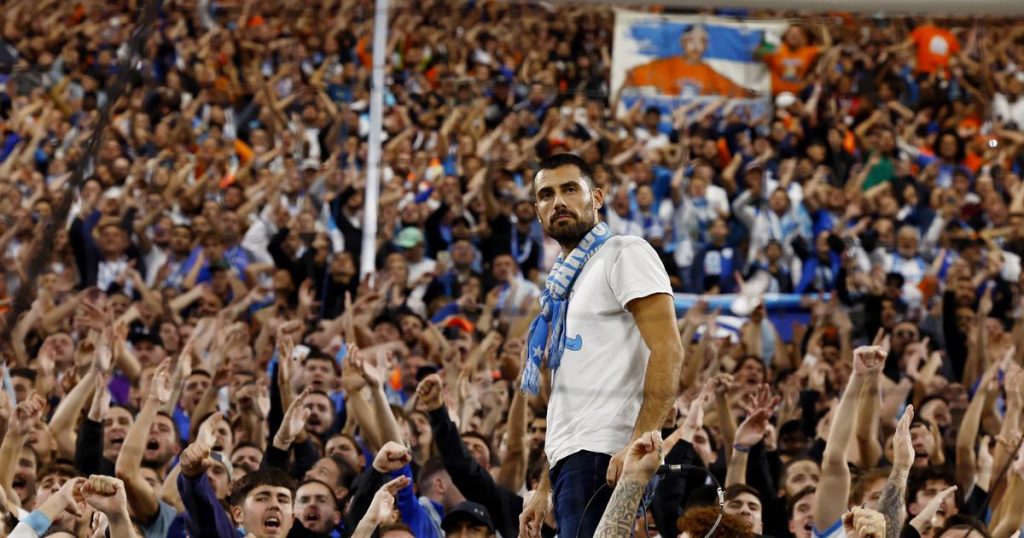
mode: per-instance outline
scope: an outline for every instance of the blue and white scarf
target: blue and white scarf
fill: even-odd
[[[540,299],[541,311],[531,324],[528,335],[528,356],[522,378],[521,391],[534,395],[539,393],[541,368],[545,366],[551,370],[556,370],[560,363],[565,345],[565,326],[569,295],[577,277],[587,262],[600,248],[612,234],[606,223],[598,223],[583,238],[567,258],[560,255],[547,278],[544,290]],[[543,362],[546,352],[548,361]]]

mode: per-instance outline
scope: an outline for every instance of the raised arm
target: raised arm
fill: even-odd
[[[867,377],[857,408],[855,439],[860,459],[857,466],[867,469],[875,467],[882,456],[882,447],[878,439],[879,435],[879,413],[881,396],[880,385],[882,375],[878,373]]]
[[[506,455],[502,463],[497,481],[499,485],[511,491],[518,491],[523,485],[528,464],[528,453],[525,440],[526,435],[527,399],[526,395],[520,390],[514,390],[508,416],[506,433],[507,437]],[[518,381],[513,385],[518,386]]]
[[[737,429],[735,435],[732,454],[729,460],[725,487],[735,484],[744,484],[746,479],[746,471],[749,453],[753,447],[764,439],[771,418],[774,413],[774,408],[780,401],[779,397],[773,397],[768,385],[763,385],[752,398],[752,412]],[[728,412],[727,408],[718,412]]]
[[[914,413],[913,405],[907,407],[897,426],[896,432],[893,438],[894,460],[892,469],[877,504],[877,510],[882,513],[886,521],[886,538],[897,538],[901,533],[906,517],[905,503],[907,482],[910,470],[913,464],[915,453],[912,445],[910,433],[910,426]]]
[[[998,365],[993,365],[984,374],[976,392],[964,414],[957,433],[955,455],[955,465],[954,469],[956,483],[964,493],[965,497],[971,494],[976,482],[976,457],[975,450],[982,414],[992,393],[991,386],[995,384],[994,378],[997,373]]]
[[[378,527],[383,523],[391,520],[396,502],[396,495],[410,484],[408,477],[400,476],[387,483],[377,491],[366,513],[360,521],[352,534],[352,538],[370,538],[374,536]]]
[[[815,497],[813,516],[814,525],[818,531],[827,529],[836,523],[846,511],[850,487],[850,473],[847,463],[847,451],[856,426],[856,420],[846,420],[842,418],[854,416],[866,382],[873,375],[879,375],[888,352],[888,339],[881,345],[860,347],[854,351],[854,370],[833,415],[837,418],[832,421],[823,456],[821,476],[818,486],[820,491],[828,491],[829,495],[819,495]]]
[[[147,439],[158,411],[170,401],[172,392],[169,361],[165,361],[158,369],[151,382],[151,386],[143,406],[126,436],[115,465],[115,476],[123,481],[128,493],[129,505],[134,518],[147,523],[158,512],[159,506],[155,492],[142,477],[140,472]]]
[[[660,429],[677,393],[678,381],[684,353],[676,322],[673,298],[669,294],[659,293],[635,299],[626,306],[635,319],[642,338],[651,351],[644,380],[643,399],[633,431],[631,442],[646,432]],[[618,478],[628,447],[614,456],[608,467],[607,478],[609,484],[614,484]]]
[[[57,443],[58,454],[61,459],[68,460],[74,460],[76,440],[75,424],[92,392],[95,384],[96,373],[93,368],[87,373],[61,401],[50,420],[49,427]]]
[[[125,486],[122,481],[112,477],[92,475],[87,479],[82,490],[82,494],[86,503],[106,516],[111,537],[112,536],[135,538],[139,537],[130,519]]]
[[[8,499],[15,503],[19,498],[17,494],[13,489],[12,484],[20,453],[33,427],[43,415],[46,404],[45,400],[37,394],[33,393],[15,408],[2,443],[0,443],[0,483]]]

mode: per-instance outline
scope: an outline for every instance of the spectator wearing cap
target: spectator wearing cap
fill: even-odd
[[[495,534],[495,528],[487,509],[479,504],[468,501],[460,504],[447,514],[442,522],[442,526],[446,538],[493,538]]]

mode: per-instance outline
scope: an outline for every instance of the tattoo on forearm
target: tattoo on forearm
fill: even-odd
[[[637,510],[647,484],[634,480],[622,480],[615,488],[595,534],[596,538],[630,538],[633,531]]]
[[[905,501],[908,470],[893,468],[879,499],[877,507],[877,511],[883,515],[886,522],[886,538],[897,538],[900,534],[904,525],[906,516]]]

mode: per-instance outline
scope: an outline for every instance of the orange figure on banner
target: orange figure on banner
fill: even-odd
[[[750,97],[754,93],[734,82],[703,61],[703,57],[708,45],[708,33],[701,26],[693,25],[681,34],[681,42],[684,53],[682,57],[661,58],[633,68],[629,72],[625,83],[626,87],[655,87],[660,94],[676,96],[719,95],[730,97]]]

